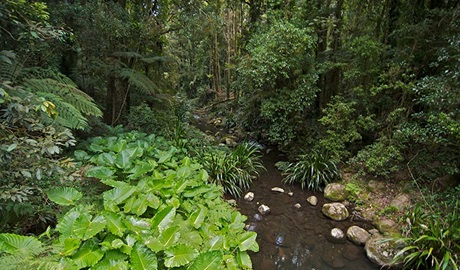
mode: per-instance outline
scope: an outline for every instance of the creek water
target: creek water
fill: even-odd
[[[330,237],[330,233],[333,228],[339,228],[345,233],[350,226],[356,225],[366,229],[372,229],[371,225],[363,221],[355,220],[351,217],[344,221],[334,221],[324,216],[321,211],[322,205],[327,202],[322,193],[303,190],[298,186],[285,185],[281,183],[282,177],[274,164],[280,160],[279,152],[275,150],[265,153],[263,159],[266,171],[261,172],[259,179],[255,180],[250,189],[255,194],[253,202],[246,201],[242,198],[236,199],[238,210],[248,217],[247,223],[247,229],[258,233],[257,241],[260,248],[259,252],[250,254],[254,270],[301,270],[327,270],[338,269],[355,270],[380,269],[376,265],[369,261],[362,246],[358,246],[346,239],[335,241]],[[262,203],[270,207],[270,213],[263,216],[259,214],[258,208]],[[305,200],[311,195],[315,195],[318,199],[318,204],[314,207]],[[285,193],[270,191],[274,187],[280,187],[284,189]],[[298,209],[294,206],[297,202],[302,206]],[[293,192],[291,197],[287,192]]]
[[[265,148],[263,152],[263,161],[266,171],[260,172],[260,177],[253,182],[249,191],[254,192],[255,196],[253,202],[247,202],[242,198],[236,198],[237,207],[240,212],[248,217],[246,222],[247,229],[258,233],[257,240],[260,248],[258,253],[250,253],[254,270],[333,270],[337,269],[346,270],[375,270],[380,268],[367,259],[363,246],[358,246],[346,239],[339,241],[335,241],[330,237],[330,233],[333,228],[339,228],[345,233],[350,226],[356,225],[366,229],[372,229],[371,224],[350,217],[344,221],[334,221],[324,216],[321,211],[322,205],[327,202],[322,193],[301,189],[299,185],[285,185],[281,183],[282,176],[274,164],[283,159],[277,150]],[[208,123],[208,119],[199,115],[194,115],[194,125],[206,134],[213,134],[222,137],[226,132]],[[271,210],[269,214],[263,216],[259,214],[258,207],[262,204],[269,206]],[[305,200],[311,195],[315,195],[318,199],[318,204],[314,207]],[[270,190],[274,187],[282,187],[287,193],[274,192]],[[301,205],[300,210],[295,207],[296,203]],[[293,192],[291,197],[287,192]]]

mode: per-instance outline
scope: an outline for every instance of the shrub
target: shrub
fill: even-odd
[[[339,170],[335,162],[327,156],[316,150],[315,150],[308,154],[300,155],[297,162],[291,163],[286,167],[284,169],[285,178],[281,182],[291,184],[300,183],[302,189],[306,188],[314,190],[322,190],[322,187],[332,182],[335,178],[340,176]]]

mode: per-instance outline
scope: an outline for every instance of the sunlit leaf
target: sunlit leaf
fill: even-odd
[[[118,213],[116,213],[108,211],[103,211],[102,213],[105,218],[108,230],[115,235],[122,237],[124,233],[126,229],[126,227],[122,221],[122,216]]]
[[[217,270],[221,266],[223,258],[222,253],[219,251],[210,251],[201,254],[195,259],[188,269],[189,270]]]
[[[199,254],[197,250],[190,246],[183,244],[179,244],[169,249],[164,251],[165,255],[165,260],[164,262],[165,266],[170,268],[182,266],[187,264],[194,260]]]
[[[86,241],[82,246],[72,257],[73,261],[77,264],[79,268],[83,268],[95,265],[103,256],[104,254],[97,244],[92,242],[93,241]]]
[[[157,258],[155,254],[150,250],[144,246],[140,244],[136,244],[131,254],[131,269],[134,270],[156,270],[158,267]]]
[[[255,232],[244,232],[243,234],[239,235],[238,240],[239,243],[238,246],[241,251],[251,250],[252,251],[257,252],[260,250],[256,241],[257,235]]]
[[[73,188],[69,187],[60,187],[56,188],[52,188],[45,193],[47,194],[49,199],[54,202],[61,205],[72,205],[78,200],[82,197],[82,193]]]
[[[166,207],[162,210],[156,213],[152,220],[152,227],[157,227],[161,231],[165,230],[171,223],[176,213],[176,209],[170,206],[169,206],[167,207]]]
[[[205,208],[200,208],[191,214],[189,219],[190,225],[197,229],[200,228],[207,214],[207,212]]]

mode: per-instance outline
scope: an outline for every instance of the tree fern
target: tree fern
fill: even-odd
[[[58,115],[55,122],[62,126],[70,128],[83,129],[87,126],[87,121],[86,116],[94,116],[98,117],[102,116],[102,112],[97,106],[89,95],[78,89],[76,85],[71,79],[56,71],[39,68],[23,68],[21,64],[16,60],[13,52],[5,51],[0,51],[0,83],[4,84],[7,82],[14,87],[6,92],[12,92],[14,88],[14,93],[7,93],[10,95],[22,97],[32,94],[39,98],[43,98],[54,103]],[[20,78],[25,78],[21,82]]]
[[[92,98],[82,91],[76,88],[71,81],[69,83],[61,82],[51,79],[27,79],[24,83],[27,89],[39,96],[46,98],[55,104],[58,114],[58,118],[55,120],[61,125],[71,128],[82,129],[87,126],[87,121],[84,115],[91,116],[102,116],[102,112],[94,103]]]
[[[150,78],[143,74],[135,70],[131,69],[122,69],[119,74],[120,77],[128,80],[130,86],[134,87],[142,93],[145,94],[152,95],[160,92],[158,85],[153,82]]]

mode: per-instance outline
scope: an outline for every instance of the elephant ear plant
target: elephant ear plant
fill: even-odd
[[[247,251],[257,252],[259,247],[256,241],[257,233],[244,231],[246,217],[234,210],[222,197],[223,193],[222,188],[214,184],[207,184],[208,173],[189,157],[176,155],[174,148],[161,138],[135,133],[130,133],[111,138],[96,138],[89,147],[92,153],[78,152],[79,159],[94,165],[87,172],[87,176],[97,178],[109,188],[102,195],[102,205],[77,203],[83,194],[70,188],[52,190],[48,193],[49,199],[59,204],[74,206],[61,217],[55,229],[56,239],[45,249],[46,244],[34,237],[5,234],[0,234],[0,262],[7,267],[7,263],[14,269],[30,267],[37,269],[188,269],[252,269],[252,264]]]

